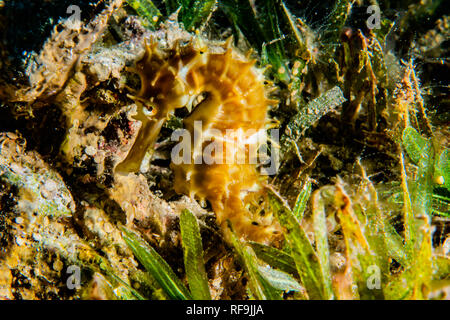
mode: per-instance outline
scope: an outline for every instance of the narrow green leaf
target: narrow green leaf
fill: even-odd
[[[434,215],[440,215],[445,217],[450,218],[450,198],[449,198],[445,196],[441,196],[440,194],[435,193],[434,192],[432,202],[433,200],[433,205],[432,210]]]
[[[184,258],[185,269],[190,289],[193,299],[200,300],[211,300],[211,297],[208,284],[208,280],[204,265],[202,241],[199,226],[196,217],[188,210],[186,209],[182,211],[180,218],[180,225]]]
[[[178,3],[179,7],[181,8],[179,14],[179,19],[183,24],[185,29],[189,31],[193,31],[194,29],[199,28],[207,22],[217,3],[217,0],[179,0]]]
[[[319,258],[313,248],[303,229],[293,214],[288,207],[276,193],[276,192],[270,189],[270,200],[271,206],[277,216],[280,223],[285,230],[285,237],[291,249],[291,255],[295,262],[299,276],[307,292],[310,299],[326,299],[330,298],[327,294]]]
[[[328,298],[330,299],[333,297],[332,288],[330,268],[329,257],[330,256],[328,242],[328,237],[327,224],[325,210],[325,201],[329,199],[327,192],[327,186],[315,192],[312,199],[313,203],[313,210],[312,214],[313,222],[313,226],[315,237],[317,255],[320,261],[320,265],[322,269],[322,273],[324,278],[324,285]]]
[[[107,275],[112,278],[116,280],[116,281],[121,284],[114,290],[116,296],[121,299],[124,300],[132,300],[136,299],[139,300],[145,300],[145,299],[142,295],[112,272],[107,272]]]
[[[115,296],[121,300],[145,300],[144,297],[116,274],[117,270],[115,270],[107,259],[101,256],[92,248],[88,244],[78,246],[77,250],[84,253],[78,255],[76,260],[69,259],[70,262],[81,267],[89,270],[94,273],[98,273],[100,277],[104,277],[105,281],[104,284],[111,287]]]
[[[218,2],[220,8],[234,25],[235,29],[239,29],[252,46],[258,50],[262,57],[262,65],[270,64],[272,66],[271,71],[278,79],[285,82],[289,82],[289,71],[286,64],[287,63],[286,52],[283,45],[283,36],[281,30],[279,29],[278,14],[276,9],[278,4],[271,0],[258,3],[255,11],[250,0],[223,0]]]
[[[301,191],[298,195],[295,204],[293,211],[294,216],[296,217],[299,222],[301,222],[306,208],[307,203],[309,199],[310,198],[312,185],[310,180],[308,180],[303,186]]]
[[[388,242],[387,226],[388,224],[385,213],[380,210],[380,206],[378,194],[373,184],[367,176],[365,171],[360,162],[361,161],[357,161],[365,181],[362,185],[363,186],[362,193],[366,194],[365,199],[362,199],[355,204],[355,211],[357,211],[357,216],[364,220],[363,225],[370,227],[363,227],[363,231],[370,248],[372,249],[375,255],[375,261],[380,269],[381,281],[385,281],[385,277],[389,272],[389,258],[391,257]]]
[[[297,26],[296,19],[289,10],[286,6],[282,0],[281,3],[282,10],[289,25],[291,31],[299,47],[301,53],[302,52],[307,51],[307,47],[306,40],[304,36]]]
[[[423,288],[427,288],[431,285],[432,265],[432,253],[431,220],[433,188],[433,176],[435,168],[436,156],[437,156],[434,145],[427,139],[423,137],[412,127],[406,127],[403,132],[402,136],[403,144],[409,156],[418,166],[418,170],[416,179],[405,185],[409,192],[411,197],[411,211],[405,219],[405,231],[406,245],[411,251],[411,266],[409,279],[412,289],[413,299],[424,299]],[[406,174],[404,168],[402,168],[402,175],[405,180]]]
[[[271,266],[278,269],[290,274],[297,274],[297,270],[295,266],[295,263],[291,256],[285,252],[277,249],[276,248],[259,243],[255,242],[248,243],[251,245],[257,256],[257,257]]]
[[[357,285],[359,294],[361,299],[383,299],[383,293],[381,289],[373,288],[369,289],[368,284],[372,275],[369,271],[374,270],[382,269],[377,264],[374,254],[364,233],[364,229],[355,211],[351,200],[340,187],[337,187],[335,194],[335,204],[338,208],[337,213],[344,237],[347,251],[354,281]]]
[[[412,208],[411,197],[408,186],[408,182],[405,168],[404,159],[403,153],[400,154],[401,170],[402,181],[403,197],[403,210],[405,233],[405,245],[409,262],[412,263],[413,261],[411,260],[413,257],[411,253],[414,244],[415,234],[415,228],[414,213]]]
[[[414,163],[418,164],[421,159],[428,156],[428,150],[430,146],[430,142],[419,134],[414,128],[409,126],[404,129],[402,136],[402,141],[405,148],[409,156]]]
[[[127,3],[135,10],[137,14],[145,19],[147,23],[144,25],[154,29],[158,26],[158,25],[162,16],[161,12],[158,9],[151,0],[127,0]]]
[[[163,258],[143,239],[136,233],[124,227],[122,227],[123,238],[136,257],[146,269],[150,273],[171,299],[184,300],[191,299],[190,293]]]
[[[402,276],[397,276],[391,277],[391,278],[388,283],[384,286],[383,291],[386,300],[409,300],[411,296],[412,290],[408,285],[404,275]]]
[[[220,0],[219,3],[219,7],[233,24],[235,28],[241,31],[252,46],[261,52],[263,43],[266,41],[263,32],[252,8],[248,0],[238,1],[240,0]]]
[[[446,149],[440,154],[440,155],[437,161],[436,162],[435,177],[440,180],[439,184],[446,188],[446,189],[450,191],[450,150]]]
[[[258,270],[261,275],[270,283],[270,285],[276,289],[284,291],[302,291],[303,289],[297,281],[289,274],[272,268],[268,265],[262,266],[258,264]]]
[[[449,256],[439,255],[435,255],[433,261],[433,268],[434,270],[433,275],[433,279],[438,280],[443,279],[450,280],[450,258]]]
[[[276,1],[267,0],[260,2],[257,8],[257,18],[261,25],[265,39],[263,47],[268,58],[268,62],[272,65],[272,71],[277,78],[286,83],[290,81],[290,74],[287,65],[288,58],[287,57],[283,42],[284,36],[280,29],[279,25],[280,25],[277,8],[280,6]]]
[[[408,266],[408,258],[407,254],[404,249],[403,240],[392,225],[386,222],[384,226],[385,227],[384,232],[385,232],[384,236],[388,253],[390,255],[403,266]]]
[[[332,41],[337,42],[339,38],[339,34],[346,22],[349,15],[351,11],[352,6],[355,0],[337,0],[328,17],[328,22],[324,31],[323,32],[323,37],[328,41]]]
[[[252,248],[248,245],[243,245],[241,242],[232,230],[230,225],[227,230],[228,237],[233,245],[237,253],[244,265],[244,267],[248,274],[249,278],[249,286],[252,294],[256,299],[261,300],[281,300],[281,291],[273,287],[269,281],[265,278],[259,269],[258,262],[256,255]]]

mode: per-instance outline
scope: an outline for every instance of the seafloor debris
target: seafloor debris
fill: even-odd
[[[104,31],[111,15],[121,4],[122,0],[115,0],[110,2],[104,10],[91,21],[85,25],[80,21],[76,21],[76,17],[71,20],[67,19],[54,27],[51,37],[47,40],[39,54],[28,66],[27,74],[30,85],[18,88],[10,83],[4,83],[0,92],[3,99],[15,102],[24,102],[31,103],[39,98],[44,99],[54,95],[64,86],[69,76],[82,54],[86,52]]]
[[[79,293],[69,290],[65,282],[68,276],[64,273],[70,265],[93,270],[100,269],[101,258],[85,239],[80,238],[77,234],[72,216],[80,215],[84,217],[82,226],[84,231],[91,235],[91,239],[98,238],[103,243],[113,240],[116,244],[120,233],[111,223],[103,210],[89,207],[76,206],[70,193],[60,175],[46,165],[36,152],[26,152],[23,139],[12,133],[1,134],[0,173],[2,203],[1,212],[1,231],[2,246],[0,268],[1,277],[3,281],[0,290],[2,299],[48,299],[77,297]],[[116,246],[109,254],[116,255],[115,273],[121,277],[128,274],[135,262],[131,261],[123,265],[123,260],[127,254],[127,248],[122,241],[122,249]],[[9,199],[8,206],[5,206],[5,197]],[[122,272],[117,269],[121,263]],[[108,259],[107,265],[113,260]]]

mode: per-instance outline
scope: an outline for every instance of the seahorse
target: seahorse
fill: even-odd
[[[256,60],[250,60],[232,47],[231,39],[219,45],[207,45],[202,41],[193,39],[183,46],[179,40],[168,49],[162,50],[153,38],[145,46],[145,54],[135,65],[135,71],[141,78],[141,87],[135,98],[142,106],[135,117],[143,123],[134,143],[125,160],[117,165],[116,171],[129,172],[138,171],[147,149],[153,146],[166,119],[178,108],[189,106],[200,96],[204,98],[183,121],[184,127],[189,133],[191,148],[190,154],[182,156],[189,161],[180,163],[172,160],[171,167],[174,173],[174,188],[177,193],[187,194],[200,200],[208,200],[216,216],[217,223],[224,227],[229,219],[235,232],[242,238],[266,243],[270,243],[280,233],[279,225],[269,212],[261,212],[259,202],[264,196],[264,186],[267,178],[258,172],[255,162],[255,150],[259,149],[261,138],[269,122],[267,109],[277,102],[268,98],[263,72],[255,66]],[[209,147],[210,161],[203,162],[205,149]],[[201,135],[202,139],[193,138]]]

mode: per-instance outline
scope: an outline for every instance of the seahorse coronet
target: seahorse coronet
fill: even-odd
[[[141,116],[145,113],[140,109],[138,119],[143,122],[139,133],[125,160],[116,166],[116,171],[127,172],[139,171],[140,164],[147,150],[154,145],[164,121],[177,109],[190,105],[200,94],[205,96],[183,121],[184,127],[190,134],[191,148],[188,163],[170,163],[174,174],[174,191],[202,200],[207,199],[211,205],[219,225],[224,226],[230,221],[235,232],[242,238],[267,243],[272,241],[279,231],[279,226],[270,214],[260,217],[252,213],[251,207],[257,208],[258,200],[264,196],[264,185],[267,179],[258,172],[256,164],[252,162],[261,143],[261,138],[266,138],[266,127],[271,121],[268,117],[268,107],[277,102],[268,97],[266,81],[261,70],[256,67],[256,60],[242,54],[233,47],[231,38],[222,43],[209,42],[199,37],[193,37],[187,41],[177,40],[165,48],[160,47],[153,36],[144,43],[144,54],[136,63],[134,69],[141,79],[141,87],[136,96],[136,101],[149,101],[155,110],[149,117]],[[211,151],[206,159],[204,150]],[[198,135],[206,137],[202,139],[194,139]],[[145,104],[141,103],[141,108],[145,108]],[[238,159],[242,161],[229,161]]]

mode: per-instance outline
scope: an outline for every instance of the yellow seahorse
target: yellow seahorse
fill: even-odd
[[[199,41],[192,40],[186,45],[181,45],[179,41],[169,49],[163,51],[153,39],[145,47],[145,54],[136,64],[135,70],[141,78],[141,87],[135,99],[152,110],[149,116],[140,108],[136,119],[142,121],[142,126],[133,146],[124,161],[118,164],[116,171],[129,172],[138,171],[147,149],[153,146],[166,119],[177,109],[188,105],[201,94],[204,98],[184,121],[184,127],[189,133],[191,148],[184,162],[172,161],[171,167],[174,172],[174,187],[176,192],[209,201],[216,215],[217,221],[222,226],[229,220],[237,234],[243,238],[263,242],[270,242],[279,232],[279,226],[268,212],[254,211],[264,194],[263,189],[265,178],[258,171],[255,162],[256,152],[261,142],[261,135],[265,136],[265,128],[268,123],[268,107],[276,102],[268,98],[263,74],[255,65],[255,60],[250,60],[237,52],[231,45],[231,39],[219,46],[209,47]],[[205,157],[205,152],[208,148],[209,161]]]

